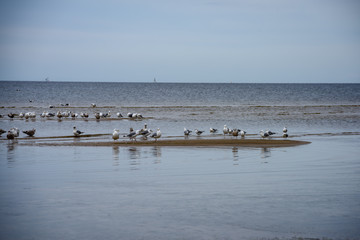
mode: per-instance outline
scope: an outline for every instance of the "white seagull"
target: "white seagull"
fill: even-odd
[[[229,133],[229,129],[225,124],[223,130],[224,135]]]
[[[81,131],[76,129],[76,126],[73,127],[73,132],[74,136],[78,137],[79,136],[83,133],[85,132],[81,132]]]
[[[192,131],[187,129],[184,127],[184,134],[185,136],[189,136]]]
[[[266,133],[270,136],[276,134],[276,133],[269,130],[267,130]]]
[[[18,128],[14,127],[10,129],[9,132],[10,132],[16,137],[18,137],[20,132]]]
[[[267,131],[265,133],[262,129],[260,132],[260,136],[263,138],[269,137],[269,135]]]
[[[201,131],[197,129],[195,129],[195,133],[199,136],[205,131]]]
[[[147,129],[147,123],[145,123],[144,126],[144,128],[140,130],[140,135],[142,135],[144,139],[148,139],[147,138],[152,132],[151,130]]]
[[[287,131],[286,125],[283,129],[283,133],[287,133],[288,129]]]
[[[161,137],[161,132],[159,128],[158,127],[157,132],[155,132],[149,136],[155,139],[156,142],[157,140],[157,139]]]
[[[125,135],[125,137],[129,137],[130,140],[135,140],[136,142],[136,137],[140,134],[140,130],[133,131],[131,127],[130,131],[132,131],[127,135]]]
[[[242,130],[240,132],[240,136],[243,137],[245,137],[246,133],[246,131]]]
[[[114,141],[120,138],[119,137],[120,134],[118,129],[114,129],[112,136],[112,137],[114,140]]]
[[[210,133],[216,133],[218,130],[214,128],[210,128]]]

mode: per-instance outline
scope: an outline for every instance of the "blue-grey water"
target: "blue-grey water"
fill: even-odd
[[[141,128],[146,122],[151,129],[161,128],[164,138],[183,137],[183,128],[207,130],[204,136],[191,138],[212,138],[208,127],[216,127],[221,131],[224,124],[245,130],[250,134],[249,138],[259,138],[258,133],[261,129],[270,129],[278,133],[274,138],[280,138],[283,126],[288,126],[290,139],[311,141],[311,144],[294,147],[271,148],[219,147],[102,147],[44,146],[20,133],[19,140],[7,140],[4,133],[0,139],[0,239],[247,239],[286,239],[299,238],[360,239],[360,84],[200,84],[166,83],[71,83],[49,82],[0,82],[0,128],[7,130],[15,126],[22,130],[37,128],[36,136],[43,137],[71,135],[73,125],[88,133],[102,133],[111,134],[115,127],[123,133],[128,132],[129,127]],[[48,119],[38,116],[44,111],[66,111],[79,112],[89,112],[89,119]],[[7,113],[37,112],[36,119],[8,118]],[[112,112],[112,118],[95,121],[94,112]],[[94,139],[71,139],[66,141],[112,141],[110,134]],[[131,120],[126,117],[127,112],[141,113],[146,119],[140,120]],[[113,115],[120,111],[125,117],[120,119]],[[90,103],[97,103],[97,108],[91,108]],[[50,142],[55,140],[45,139],[41,142]]]

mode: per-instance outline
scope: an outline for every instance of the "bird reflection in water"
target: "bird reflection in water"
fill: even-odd
[[[152,153],[155,158],[153,163],[156,164],[161,163],[161,158],[162,154],[161,151],[161,147],[157,146],[154,146],[152,149]]]
[[[128,154],[129,154],[131,170],[138,170],[139,168],[140,163],[140,159],[141,155],[139,149],[135,147],[129,147],[128,150]]]
[[[119,152],[120,154],[119,147],[117,146],[113,146],[112,150],[113,156],[113,161],[114,159],[113,166],[119,166]]]
[[[270,148],[261,148],[261,158],[267,158],[271,157],[271,153]],[[263,162],[266,163],[268,162]]]
[[[16,147],[16,139],[15,141],[11,140],[13,141],[9,141],[7,145],[7,155],[8,165],[11,166],[13,165],[15,161],[14,156],[15,151],[14,153],[14,151]]]
[[[239,158],[238,149],[237,147],[233,147],[232,149],[233,157],[233,165],[239,165]]]

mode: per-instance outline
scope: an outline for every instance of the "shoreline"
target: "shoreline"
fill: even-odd
[[[174,146],[191,147],[202,146],[206,147],[217,146],[223,146],[256,147],[286,147],[297,146],[312,143],[308,141],[292,140],[284,140],[262,139],[176,139],[174,140],[161,140],[155,141],[153,140],[147,141],[89,141],[83,142],[79,141],[53,142],[38,142],[18,143],[21,145],[49,146],[84,146],[97,147],[120,146]]]

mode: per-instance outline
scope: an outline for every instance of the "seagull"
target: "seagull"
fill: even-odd
[[[216,133],[218,130],[214,128],[210,128],[210,133]]]
[[[205,131],[201,131],[197,129],[195,129],[195,133],[199,136]]]
[[[240,131],[240,130],[235,128],[235,129],[232,130],[232,135],[237,137]]]
[[[25,115],[22,111],[19,115],[20,118],[24,118]]]
[[[144,127],[144,128],[140,130],[140,135],[142,135],[144,139],[146,139],[148,138],[146,137],[150,135],[152,131],[147,129],[147,125],[145,122]]]
[[[184,127],[184,134],[185,136],[189,136],[192,131],[187,129]]]
[[[267,131],[265,133],[262,129],[260,132],[260,136],[263,138],[269,137],[269,135]]]
[[[287,131],[286,125],[283,129],[283,133],[287,133],[288,129]]]
[[[285,138],[289,137],[288,136],[288,135],[285,131],[283,134],[284,139]]]
[[[89,117],[88,113],[84,112],[86,113],[81,112],[80,115],[82,118],[88,118]]]
[[[119,118],[124,116],[119,112],[115,114],[118,116],[116,117],[120,117]]]
[[[9,113],[8,116],[10,118],[14,118],[15,116],[15,114],[11,113]]]
[[[31,137],[35,134],[36,130],[34,127],[32,130],[23,131],[23,133],[24,133]]]
[[[245,137],[246,133],[246,131],[242,130],[240,130],[240,133],[241,137]]]
[[[111,115],[110,116],[110,111],[107,113],[100,113],[100,116],[104,118],[110,117]]]
[[[68,117],[70,116],[70,112],[68,111],[66,111],[62,113],[62,116],[67,118]]]
[[[91,107],[95,108],[96,106],[96,104],[95,103],[91,103]]]
[[[77,118],[78,116],[78,114],[76,113],[71,112],[71,117],[73,118]]]
[[[9,131],[14,134],[15,137],[18,137],[19,136],[19,132],[20,132],[18,128],[14,127],[9,130]]]
[[[224,135],[229,133],[229,129],[225,124],[223,130]]]
[[[47,111],[45,116],[48,117],[54,117],[55,115],[55,113],[49,113]]]
[[[269,130],[267,130],[266,133],[268,133],[269,136],[276,134],[276,133]]]
[[[125,135],[125,137],[129,137],[130,140],[135,140],[136,142],[136,137],[140,134],[140,130],[133,131],[131,127],[131,129],[132,131],[127,135]]]
[[[7,135],[7,139],[14,139],[15,137],[14,133],[12,131],[8,131]]]
[[[114,140],[114,141],[118,139],[119,139],[119,130],[118,129],[114,129],[112,136],[112,137]]]
[[[100,113],[96,112],[95,114],[95,118],[98,119],[100,119]]]
[[[76,126],[73,127],[73,132],[74,136],[78,137],[79,136],[83,133],[85,132],[81,132],[81,131],[76,129]]]
[[[63,116],[60,111],[57,111],[56,115],[60,120]],[[26,117],[26,116],[25,115],[25,117]]]
[[[155,139],[156,142],[157,140],[157,139],[161,137],[161,132],[159,128],[158,127],[157,132],[155,132],[151,135],[149,136]]]

